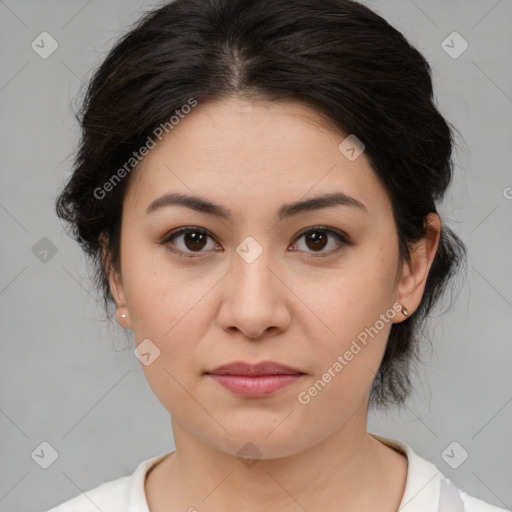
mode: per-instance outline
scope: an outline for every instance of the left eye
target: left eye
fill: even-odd
[[[178,253],[182,256],[187,257],[193,257],[200,256],[200,252],[208,252],[203,250],[208,244],[208,238],[213,239],[205,229],[198,228],[186,227],[170,233],[163,242],[172,252]],[[302,232],[295,240],[305,237],[306,253],[308,248],[314,253],[322,253],[318,255],[314,254],[307,257],[320,257],[337,251],[337,245],[350,245],[347,237],[329,228],[321,227],[315,227]],[[329,245],[330,238],[336,239],[338,244],[334,244],[335,248],[328,250],[322,250]],[[182,247],[174,241],[181,237]],[[222,250],[218,245],[216,248],[214,243],[214,251]],[[299,243],[295,242],[292,245],[295,249]]]
[[[298,237],[299,239],[305,236],[305,243],[306,247],[313,250],[313,254],[307,257],[324,257],[324,253],[331,254],[340,249],[335,247],[338,245],[350,245],[347,237],[331,229],[322,227],[315,227],[301,233]],[[329,244],[329,238],[335,238],[338,242],[332,250],[322,250]],[[318,255],[314,254],[315,252],[320,254]],[[298,245],[296,242],[294,245]]]

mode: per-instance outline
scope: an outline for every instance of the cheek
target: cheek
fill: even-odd
[[[146,377],[153,390],[159,399],[168,403],[180,396],[181,384],[190,388],[190,382],[205,370],[201,365],[203,361],[201,340],[207,338],[211,322],[213,289],[218,280],[218,275],[210,270],[176,265],[163,249],[152,247],[132,244],[133,249],[125,252],[122,260],[124,282],[136,345],[144,342],[156,356],[151,364],[142,366]]]
[[[362,329],[371,325],[392,305],[394,296],[394,284],[397,267],[397,255],[393,247],[380,244],[367,244],[367,247],[351,252],[336,268],[330,269],[324,273],[311,274],[303,283],[304,294],[308,301],[312,301],[320,317],[325,319],[325,323],[332,326],[332,330],[339,334],[355,335],[354,329]]]
[[[125,288],[128,305],[133,324],[134,335],[137,341],[146,338],[153,338],[161,343],[164,338],[171,336],[179,325],[181,319],[185,317],[204,292],[201,291],[202,284],[194,275],[193,270],[181,267],[172,262],[170,257],[166,250],[143,236],[134,233],[126,233],[125,244],[122,254],[123,283]]]
[[[392,247],[376,244],[373,250],[369,248],[364,255],[360,254],[336,272],[336,277],[325,282],[320,293],[312,287],[304,291],[306,297],[315,297],[311,306],[327,328],[322,330],[322,335],[316,333],[315,358],[319,364],[317,369],[319,378],[330,368],[331,376],[327,373],[324,380],[339,383],[342,394],[358,392],[364,387],[368,387],[378,369],[397,310],[393,308],[394,298],[394,283],[397,261],[397,254]],[[332,373],[336,374],[336,378],[332,378]],[[338,387],[335,383],[331,388]]]

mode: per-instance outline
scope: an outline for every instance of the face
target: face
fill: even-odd
[[[296,103],[249,102],[233,98],[198,106],[149,152],[133,173],[124,200],[121,233],[121,271],[111,276],[110,284],[119,309],[128,314],[122,325],[132,329],[137,344],[143,343],[145,376],[156,396],[171,415],[174,425],[226,453],[236,454],[248,441],[256,445],[265,458],[283,457],[307,449],[342,428],[364,424],[370,387],[381,360],[392,323],[405,320],[396,304],[399,299],[411,311],[420,301],[429,257],[422,258],[417,275],[407,270],[399,277],[398,241],[390,200],[364,153],[352,161],[338,148],[344,137],[309,107]],[[252,364],[270,360],[297,370],[302,375],[288,378],[286,387],[256,396],[246,396],[225,387],[208,373],[221,365],[240,361]],[[168,200],[154,201],[168,194],[192,195],[219,207],[200,210]],[[326,194],[339,194],[338,201],[310,203],[310,207],[290,207],[292,203],[308,201]]]

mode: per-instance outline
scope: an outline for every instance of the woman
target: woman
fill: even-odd
[[[409,445],[367,433],[368,407],[402,404],[410,391],[409,366],[416,356],[420,329],[464,257],[464,244],[442,224],[434,201],[442,199],[452,177],[452,132],[434,105],[429,65],[398,31],[365,6],[349,0],[177,0],[147,14],[111,51],[89,84],[81,118],[83,134],[74,172],[57,201],[57,214],[71,224],[74,236],[95,264],[97,285],[103,290],[106,306],[115,302],[117,322],[134,333],[137,354],[151,388],[171,416],[176,449],[140,463],[133,475],[105,483],[54,508],[54,512],[95,510],[114,511],[246,510],[369,511],[502,511],[456,488],[434,465],[416,455]]]

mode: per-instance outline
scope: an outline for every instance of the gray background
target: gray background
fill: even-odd
[[[131,350],[126,348],[130,336],[119,326],[109,329],[88,275],[86,261],[77,244],[67,236],[54,212],[55,196],[69,173],[79,131],[72,113],[81,86],[115,40],[141,12],[157,3],[131,0],[70,1],[0,0],[0,77],[1,155],[0,220],[3,234],[0,273],[1,348],[0,369],[0,512],[45,510],[103,482],[130,474],[139,462],[174,447],[168,414],[153,395]],[[510,368],[512,349],[512,198],[511,148],[512,88],[512,2],[508,0],[441,1],[381,0],[367,3],[404,33],[431,62],[439,109],[461,132],[455,157],[456,173],[452,188],[440,209],[444,221],[462,237],[469,250],[467,279],[462,272],[452,308],[444,314],[441,307],[431,325],[432,346],[425,345],[425,364],[418,369],[417,391],[403,410],[370,415],[369,431],[405,441],[469,493],[502,507],[512,507],[512,378]],[[45,30],[60,44],[48,59],[41,58],[30,45]],[[440,455],[455,440],[470,456],[458,469],[452,469]],[[470,44],[459,58],[449,56],[440,44],[455,30]],[[42,469],[30,455],[46,440],[59,454],[49,469]],[[46,236],[58,249],[44,258],[35,245]],[[461,457],[461,448],[455,447],[454,458]]]

